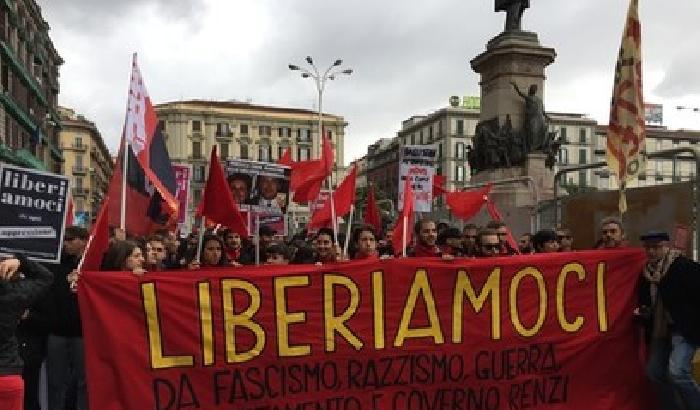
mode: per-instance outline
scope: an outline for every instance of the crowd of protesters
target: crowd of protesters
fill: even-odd
[[[79,227],[67,227],[65,235],[62,258],[59,265],[38,265],[21,258],[0,262],[0,305],[2,318],[0,340],[0,385],[0,408],[39,410],[39,384],[42,362],[46,365],[49,410],[87,409],[87,392],[84,368],[82,331],[75,289],[79,274],[76,268],[88,242],[88,231]],[[257,242],[228,229],[209,229],[200,237],[196,232],[180,239],[174,233],[164,230],[145,238],[134,238],[117,229],[113,229],[109,247],[103,258],[102,271],[128,271],[141,276],[156,271],[178,271],[228,266],[342,263],[351,260],[385,259],[397,256],[388,235],[377,232],[370,226],[357,226],[346,241],[345,235],[324,227],[311,236],[303,232],[287,238],[267,226],[260,226]],[[700,287],[700,265],[669,249],[667,234],[659,233],[641,237],[650,260],[641,278],[640,307],[635,313],[647,326],[650,343],[653,347],[648,376],[659,388],[664,408],[700,409],[700,389],[691,376],[690,354],[700,345],[700,330],[697,291]],[[625,234],[621,220],[607,217],[601,224],[597,242],[588,246],[577,242],[569,229],[562,227],[523,234],[515,241],[505,223],[493,221],[482,227],[469,224],[460,229],[429,219],[420,219],[413,228],[414,241],[406,253],[413,257],[438,257],[448,260],[456,258],[489,257],[572,251],[578,249],[626,247]],[[17,393],[21,381],[24,385],[24,404]],[[688,289],[696,289],[695,299],[688,298]],[[16,280],[18,270],[28,278],[23,281]],[[673,407],[682,400],[686,407]]]

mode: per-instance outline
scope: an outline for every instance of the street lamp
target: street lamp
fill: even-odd
[[[339,68],[343,63],[342,59],[336,59],[333,64],[322,73],[317,68],[311,56],[308,56],[304,59],[310,68],[302,67],[289,63],[288,68],[292,71],[301,71],[301,78],[311,78],[314,80],[318,94],[318,119],[319,141],[319,151],[320,153],[323,134],[322,104],[323,100],[323,93],[328,80],[334,80],[342,75],[351,75],[354,71],[351,69],[343,69]]]

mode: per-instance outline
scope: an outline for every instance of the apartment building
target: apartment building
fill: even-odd
[[[113,170],[114,163],[101,135],[95,124],[73,110],[69,108],[59,107],[59,113],[62,125],[59,135],[59,145],[64,157],[63,174],[71,178],[71,193],[74,203],[74,211],[76,215],[84,214],[84,220],[89,222],[96,218],[101,204],[106,194]]]
[[[58,135],[60,128],[60,119],[57,109],[57,99],[59,91],[59,68],[63,63],[49,36],[49,26],[42,16],[41,9],[34,0],[6,0],[0,3],[0,84],[2,88],[0,95],[0,161],[17,165],[61,173],[63,159],[58,142]]]

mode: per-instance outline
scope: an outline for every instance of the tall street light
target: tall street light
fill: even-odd
[[[328,80],[334,80],[340,76],[345,75],[349,75],[353,73],[353,69],[342,69],[341,66],[344,62],[340,59],[335,60],[334,63],[322,72],[317,68],[311,56],[307,56],[305,60],[308,66],[308,68],[292,64],[288,64],[288,68],[293,71],[299,71],[302,78],[311,78],[314,80],[318,94],[318,119],[319,141],[319,152],[321,152],[321,148],[323,133],[323,116],[322,112],[323,94]]]

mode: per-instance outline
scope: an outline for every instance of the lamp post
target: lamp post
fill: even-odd
[[[334,80],[342,75],[352,75],[353,69],[342,69],[341,66],[344,62],[340,59],[336,59],[325,71],[321,72],[314,63],[312,56],[307,56],[305,60],[308,66],[308,68],[292,64],[288,64],[288,68],[292,71],[301,71],[301,78],[313,78],[318,94],[318,128],[319,142],[318,149],[320,158],[321,149],[323,141],[323,115],[322,111],[323,95],[327,81]],[[333,171],[327,181],[330,192],[331,213],[334,236],[334,244],[338,246],[337,224],[332,187],[332,179]]]
[[[328,67],[325,71],[321,72],[314,63],[312,57],[306,56],[305,60],[309,68],[299,66],[289,63],[288,68],[293,71],[301,71],[301,78],[309,78],[313,79],[318,93],[318,119],[319,141],[319,153],[323,135],[323,115],[322,110],[323,98],[323,94],[328,80],[334,80],[342,75],[349,75],[353,73],[353,69],[342,69],[341,66],[343,62],[341,59],[336,59],[332,65]]]

